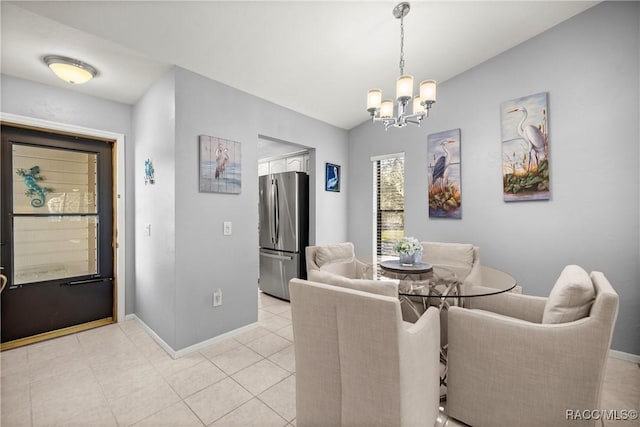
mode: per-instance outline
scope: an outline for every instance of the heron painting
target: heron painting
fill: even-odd
[[[240,142],[233,141],[205,135],[199,135],[200,151],[199,192],[205,192],[225,193],[238,194],[241,192],[241,146]]]
[[[505,201],[549,200],[549,157],[548,124],[548,94],[544,92],[504,102],[501,106],[501,124],[503,191]]]
[[[461,194],[460,139],[460,128],[427,135],[428,175],[429,218],[461,218]]]
[[[333,192],[340,192],[340,166],[335,164],[330,163],[326,163],[325,172],[325,190]]]

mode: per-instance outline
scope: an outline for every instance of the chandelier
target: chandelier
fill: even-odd
[[[430,108],[436,101],[436,80],[425,80],[420,83],[419,96],[413,97],[413,76],[404,74],[404,29],[403,20],[410,10],[410,4],[405,1],[395,6],[393,10],[393,15],[396,19],[400,19],[401,38],[400,49],[400,75],[397,79],[396,86],[397,116],[394,116],[394,109],[393,100],[389,99],[382,100],[382,91],[376,88],[368,91],[367,102],[367,110],[370,114],[373,122],[383,122],[386,131],[390,126],[401,128],[410,123],[420,126],[423,119],[428,116]],[[406,110],[409,102],[413,98],[413,107],[412,114],[408,114]]]

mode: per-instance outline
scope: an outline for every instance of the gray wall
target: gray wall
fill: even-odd
[[[380,126],[365,123],[351,130],[349,136],[350,179],[349,238],[361,252],[370,252],[372,233],[370,156],[401,151],[406,153],[405,174],[406,234],[423,240],[453,242],[470,242],[480,246],[482,263],[508,271],[516,277],[527,294],[547,296],[564,265],[575,263],[587,269],[603,271],[620,295],[620,309],[612,346],[616,350],[638,355],[640,350],[639,156],[639,26],[640,3],[605,2],[492,59],[440,85],[437,103],[422,128],[384,131]],[[549,92],[549,124],[551,180],[551,201],[506,203],[502,199],[500,128],[500,102],[544,91]],[[462,177],[462,220],[428,219],[426,138],[428,134],[460,127],[461,131]],[[414,75],[428,77],[428,70],[413,70]]]
[[[171,347],[178,350],[257,321],[258,237],[257,231],[258,219],[257,193],[258,173],[257,143],[259,134],[297,143],[312,148],[313,168],[319,177],[312,176],[311,211],[316,212],[311,225],[311,241],[337,242],[346,240],[347,191],[327,194],[324,190],[324,161],[347,165],[347,132],[257,98],[183,69],[175,67],[147,93],[134,109],[134,123],[136,138],[136,214],[137,314]],[[242,142],[242,191],[240,195],[204,193],[198,192],[198,137],[201,133]],[[142,165],[147,157],[155,163],[156,185],[144,185]],[[217,287],[223,291],[223,305],[215,308],[211,307],[213,291]],[[222,232],[224,221],[233,221],[233,235],[224,237]],[[151,224],[151,236],[145,235],[145,224]]]
[[[310,206],[311,212],[310,239],[312,243],[332,243],[346,240],[348,178],[343,176],[342,193],[324,192],[324,162],[331,162],[347,166],[347,132],[181,69],[174,68],[154,85],[134,107],[8,76],[2,75],[2,112],[32,117],[126,134],[126,176],[127,202],[125,243],[127,253],[126,314],[135,313],[175,350],[180,349],[256,321],[258,264],[257,235],[257,142],[259,133],[311,148]],[[242,195],[199,194],[197,183],[198,134],[213,135],[242,142],[243,180]],[[154,185],[144,185],[144,161],[148,158],[154,162],[157,180]],[[212,292],[216,287],[223,290],[223,305],[215,310],[211,307]],[[222,237],[222,221],[233,221],[234,235]],[[151,235],[147,235],[145,227],[151,225]]]
[[[125,134],[125,174],[128,178],[133,175],[134,166],[133,157],[134,148],[131,125],[131,106],[129,105],[101,99],[54,87],[6,75],[1,75],[1,112],[15,114],[40,119],[118,133]],[[134,224],[135,201],[132,181],[127,179],[125,184],[126,190],[126,197],[125,228],[130,231],[125,237],[125,247],[127,268],[125,281],[126,287],[126,301],[125,312],[129,314],[134,312],[135,308],[134,288],[135,266],[135,249],[133,232]]]
[[[135,223],[136,255],[136,315],[141,319],[168,344],[174,349],[176,340],[175,325],[176,274],[175,261],[175,191],[175,79],[173,69],[151,87],[134,108],[133,121],[136,138],[135,151],[136,165],[135,174],[128,179],[135,179],[136,204]],[[144,184],[144,163],[146,159],[152,160],[155,171],[155,184]],[[147,231],[146,226],[150,226],[150,235]]]

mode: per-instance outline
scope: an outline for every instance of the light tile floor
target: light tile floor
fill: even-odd
[[[259,293],[259,326],[175,360],[153,341],[136,319],[0,353],[1,425],[5,427],[26,426],[286,426],[295,425],[295,362],[289,303]],[[640,401],[640,368],[634,364],[609,358],[602,407],[609,409],[638,409]],[[607,422],[607,426],[638,425],[633,423]]]
[[[288,303],[259,293],[259,326],[250,330],[174,360],[148,335],[136,319],[7,351],[1,353],[1,425],[5,427],[26,426],[284,426],[295,425],[295,366],[290,307]]]

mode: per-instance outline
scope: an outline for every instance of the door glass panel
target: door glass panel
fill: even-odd
[[[52,280],[70,277],[97,274],[97,230],[98,224],[97,217],[91,216],[16,216],[14,220],[14,281],[16,285],[47,280]]]
[[[14,228],[13,243],[14,264],[13,275],[15,285],[72,277],[98,274],[97,229],[98,225],[97,210],[97,154],[63,149],[39,147],[14,143],[12,147],[13,170],[15,174],[13,182],[13,224]]]
[[[80,152],[69,150],[36,147],[19,144],[13,144],[13,166],[14,170],[13,191],[13,214],[90,213],[97,213],[96,199],[97,195],[96,177],[97,169],[97,155],[93,153]]]

